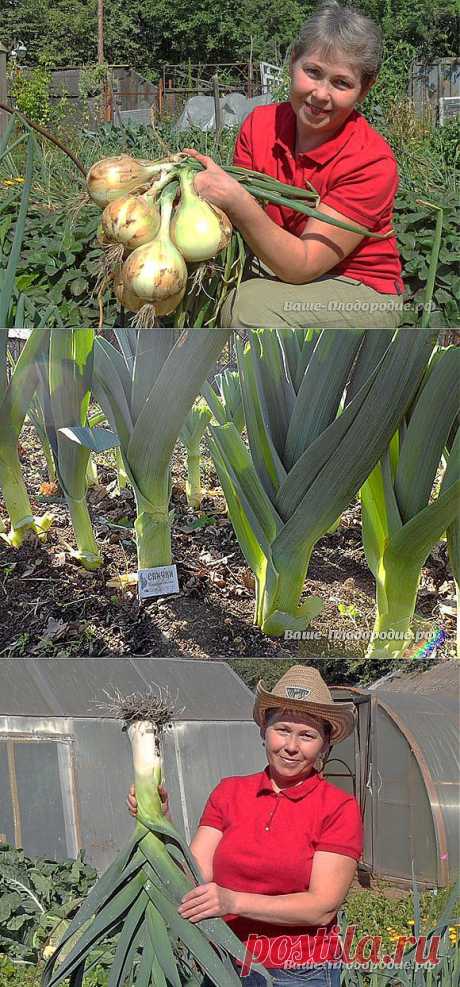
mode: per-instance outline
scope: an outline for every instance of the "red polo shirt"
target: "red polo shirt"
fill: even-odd
[[[311,151],[295,155],[296,117],[289,102],[257,107],[243,122],[235,146],[234,163],[272,176],[285,183],[304,188],[309,180],[320,195],[320,202],[333,208],[351,220],[374,232],[385,233],[393,227],[393,207],[398,185],[397,164],[390,146],[369,124],[361,114],[354,110],[336,135]],[[365,237],[354,251],[332,269],[330,275],[346,275],[383,293],[402,294],[403,286],[401,275],[402,267],[395,236],[383,241]],[[297,236],[301,235],[309,218],[290,209],[268,204],[265,211],[275,223]]]
[[[315,772],[299,785],[274,793],[267,767],[263,772],[247,776],[224,778],[209,797],[199,824],[212,827],[224,833],[213,858],[213,880],[221,886],[236,891],[267,895],[279,895],[306,891],[309,886],[313,857],[316,849],[337,853],[359,860],[362,850],[362,825],[359,807],[355,798],[330,783]],[[288,955],[299,965],[313,961],[319,962],[337,957],[337,938],[327,936],[335,921],[328,924],[324,938],[314,926],[287,927],[240,917],[229,916],[226,920],[237,936],[246,943],[249,936],[267,937],[270,943],[261,960],[268,967],[284,967]]]

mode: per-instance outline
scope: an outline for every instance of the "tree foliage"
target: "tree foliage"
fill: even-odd
[[[263,680],[267,688],[271,690],[279,679],[294,665],[298,664],[317,668],[322,676],[330,687],[337,685],[361,686],[365,687],[376,681],[391,671],[399,670],[403,673],[422,672],[428,667],[427,661],[422,659],[403,662],[401,660],[352,658],[306,658],[302,654],[302,644],[297,654],[294,650],[291,659],[237,659],[227,662],[253,692],[259,680]],[[431,658],[428,666],[432,667],[438,662]]]
[[[251,50],[254,58],[271,61],[285,55],[301,24],[317,5],[310,0],[280,0],[275,4],[268,4],[263,0],[248,0],[239,6],[228,0],[198,0],[192,5],[184,0],[177,0],[172,6],[164,0],[132,0],[128,6],[120,0],[112,0],[105,8],[105,58],[108,63],[129,64],[155,78],[162,63],[227,62],[248,60]],[[26,62],[30,65],[38,64],[39,57],[57,66],[86,64],[97,60],[97,0],[6,0],[3,5],[0,39],[10,50],[19,38],[27,48]],[[457,29],[455,0],[360,0],[359,9],[379,22],[385,33],[387,55],[391,56],[393,46],[404,44],[421,58],[437,58],[456,54]]]

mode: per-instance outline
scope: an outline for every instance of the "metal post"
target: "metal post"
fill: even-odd
[[[0,101],[8,105],[8,95],[6,71],[6,65],[7,49],[0,43]],[[0,110],[0,137],[6,131],[8,119],[8,114]]]
[[[213,90],[215,113],[215,125],[216,135],[219,135],[222,127],[221,109],[220,104],[218,75],[217,74],[212,77],[213,86]]]

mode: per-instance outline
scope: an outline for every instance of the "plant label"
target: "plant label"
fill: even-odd
[[[151,597],[162,596],[179,592],[179,588],[176,565],[167,565],[144,569],[138,571],[138,591],[140,600]]]

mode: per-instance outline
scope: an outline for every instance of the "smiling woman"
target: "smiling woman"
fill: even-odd
[[[267,765],[263,771],[252,775],[224,778],[211,793],[190,847],[206,882],[184,895],[178,912],[192,923],[221,916],[246,947],[246,965],[238,971],[246,987],[255,987],[263,982],[256,971],[251,971],[251,961],[261,961],[272,976],[274,986],[340,987],[340,949],[334,928],[338,912],[352,883],[362,848],[362,827],[360,811],[356,799],[328,782],[322,775],[322,766],[332,746],[354,732],[354,708],[348,703],[335,703],[324,680],[315,668],[293,665],[269,692],[259,681],[253,713],[265,745]],[[130,811],[135,815],[137,805],[133,790],[129,798]]]
[[[328,0],[310,17],[292,48],[290,64],[291,87],[289,102],[257,107],[243,122],[235,147],[234,163],[269,175],[288,184],[303,188],[311,184],[320,196],[319,210],[334,220],[364,227],[370,236],[341,228],[269,203],[264,208],[229,175],[225,174],[210,158],[191,151],[206,168],[194,178],[199,195],[223,209],[243,235],[253,255],[247,273],[247,280],[229,298],[222,311],[222,325],[235,327],[318,326],[325,328],[368,327],[393,328],[398,325],[401,306],[398,298],[403,292],[400,258],[392,228],[393,206],[398,184],[397,165],[390,147],[357,110],[377,78],[381,62],[382,36],[379,26],[355,9],[342,7],[333,0]]]

